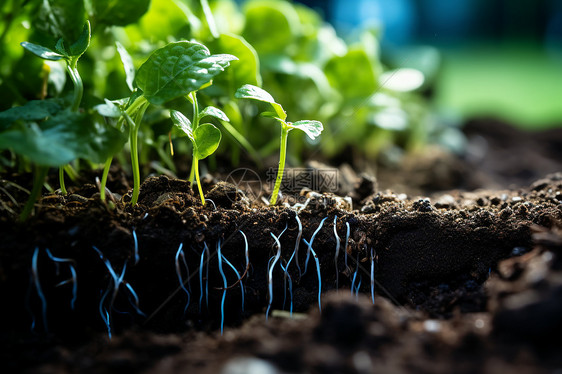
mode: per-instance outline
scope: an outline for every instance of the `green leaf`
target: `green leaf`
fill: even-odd
[[[369,58],[365,51],[361,49],[354,49],[349,51],[345,56],[332,58],[326,65],[324,70],[330,83],[343,97],[345,101],[352,101],[363,100],[373,94],[377,90],[378,86],[377,78],[378,74],[377,68]]]
[[[311,140],[313,140],[320,135],[323,130],[323,125],[321,122],[313,120],[303,120],[288,124],[290,128],[295,128],[304,131]]]
[[[63,38],[59,38],[55,46],[55,49],[61,54],[66,57],[68,56],[68,54],[64,45],[64,41]]]
[[[46,43],[41,43],[44,45],[50,45],[46,40],[51,39],[53,43],[57,40],[61,38],[68,43],[78,40],[83,29],[84,24],[86,21],[86,14],[84,0],[42,0],[39,8],[35,15],[36,17],[33,21],[33,25],[42,33],[41,37]]]
[[[122,116],[123,114],[123,110],[121,109],[121,105],[117,105],[113,102],[107,99],[104,99],[105,103],[103,104],[96,105],[93,109],[101,115],[105,117],[114,118],[118,118]],[[124,104],[122,101],[120,104]]]
[[[246,19],[245,27],[242,36],[256,49],[260,56],[267,54],[284,54],[295,41],[301,33],[301,26],[298,14],[293,5],[286,1],[255,0],[246,2],[244,8]]]
[[[228,122],[230,121],[227,115],[221,110],[217,108],[212,106],[208,106],[200,112],[199,117],[200,118],[202,118],[206,116],[211,116],[224,121]]]
[[[35,100],[27,102],[25,105],[11,108],[0,113],[0,131],[6,130],[15,122],[19,120],[26,121],[38,121],[43,120],[61,111],[64,106],[64,102],[60,99],[48,99],[46,100]]]
[[[280,119],[284,121],[287,116],[282,106],[276,102],[270,94],[265,90],[253,85],[247,84],[238,89],[235,94],[235,98],[251,99],[263,102],[270,103],[274,109],[277,115]]]
[[[87,20],[83,27],[82,32],[77,40],[70,47],[70,56],[80,56],[86,51],[90,44],[91,34],[91,29],[90,22]]]
[[[123,45],[118,41],[116,41],[116,46],[125,70],[126,77],[126,81],[129,88],[132,92],[134,89],[133,85],[135,78],[135,70],[132,58]]]
[[[192,128],[192,125],[189,119],[180,112],[173,109],[170,114],[174,125],[182,131],[186,135],[187,135],[191,142],[195,144],[195,139]]]
[[[26,41],[21,43],[21,46],[32,53],[41,58],[47,60],[56,61],[65,57],[63,55],[55,52],[50,49],[37,44],[31,43]]]
[[[95,18],[98,23],[102,23],[108,25],[124,26],[135,22],[141,18],[147,11],[150,5],[150,0],[123,0],[119,1],[113,0],[92,0],[92,4]]]
[[[21,123],[7,131],[0,133],[0,149],[11,149],[15,152],[28,158],[35,164],[49,166],[61,166],[77,158],[81,158],[96,162],[102,162],[122,148],[127,136],[109,125],[93,122],[88,114],[72,112],[68,110],[64,110],[40,123],[33,122]]]
[[[213,125],[206,123],[208,124],[203,124],[197,127],[194,132],[195,140],[194,152],[194,156],[201,160],[205,158],[215,152],[219,145],[222,137],[222,135],[219,129]]]
[[[244,84],[250,84],[260,86],[262,82],[260,71],[260,61],[255,50],[245,39],[238,35],[230,34],[221,34],[219,38],[215,40],[208,45],[211,49],[217,53],[224,53],[231,54],[238,57],[239,61],[232,61],[231,67],[226,74],[222,74],[213,80],[212,93],[218,96],[231,96],[235,88],[242,86]]]
[[[153,104],[160,105],[168,101],[197,90],[205,84],[210,82],[213,78],[225,70],[229,66],[229,62],[238,59],[229,54],[211,55],[208,49],[202,44],[196,42],[180,41],[182,42],[171,43],[166,46],[155,51],[139,69],[135,80],[138,87],[142,89],[147,100]]]

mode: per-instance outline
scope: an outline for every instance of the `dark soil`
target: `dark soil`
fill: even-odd
[[[213,201],[203,206],[187,182],[162,176],[145,179],[136,208],[127,205],[129,182],[119,169],[112,170],[109,186],[113,200],[102,204],[95,184],[76,185],[68,197],[50,194],[42,198],[30,223],[18,224],[11,212],[19,209],[7,195],[24,202],[26,193],[3,181],[0,240],[0,349],[2,372],[67,373],[131,372],[276,373],[280,372],[359,373],[384,372],[473,373],[521,372],[546,373],[561,367],[562,296],[562,173],[546,174],[561,170],[561,132],[531,135],[519,133],[485,120],[468,125],[469,152],[463,159],[439,152],[405,161],[398,170],[380,169],[378,182],[365,175],[358,177],[344,164],[339,172],[353,182],[342,188],[350,201],[329,193],[303,192],[302,205],[268,208],[233,185],[222,182],[206,183],[206,197]],[[319,308],[317,261],[311,253],[306,273],[307,243],[314,236],[312,247],[317,255],[321,281],[321,312]],[[269,313],[268,277],[270,264],[276,264],[271,272],[273,297]],[[28,187],[29,176],[3,176]],[[286,266],[298,242],[299,251],[285,273],[280,265]],[[219,245],[223,256],[237,269],[238,275],[218,255]],[[248,240],[249,266],[246,265],[244,232]],[[273,234],[281,243],[279,261],[275,260],[278,248]],[[177,268],[186,281],[180,288]],[[73,309],[73,285],[78,289]],[[338,241],[341,253],[334,261]],[[135,252],[135,236],[138,243],[138,259]],[[346,247],[346,229],[351,233]],[[224,290],[223,269],[228,287]],[[225,326],[221,337],[221,318]]]

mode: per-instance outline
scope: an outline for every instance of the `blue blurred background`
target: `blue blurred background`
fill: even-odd
[[[322,12],[343,37],[349,36],[361,28],[375,28],[380,30],[383,62],[393,67],[415,67],[425,72],[434,82],[434,96],[437,109],[466,117],[481,116],[492,116],[504,119],[526,128],[545,128],[562,124],[562,0],[329,0],[300,0],[305,4]]]

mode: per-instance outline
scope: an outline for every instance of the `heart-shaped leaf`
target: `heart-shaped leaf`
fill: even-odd
[[[209,106],[199,113],[199,118],[202,118],[206,116],[211,116],[224,121],[228,122],[230,121],[227,115],[221,110],[217,108],[212,106]]]
[[[213,125],[206,123],[208,124],[203,124],[197,127],[194,132],[195,140],[194,152],[194,156],[201,160],[205,158],[215,152],[219,145],[222,137],[222,135],[219,129]]]
[[[286,119],[287,115],[283,108],[279,103],[275,102],[274,98],[266,91],[254,85],[246,84],[238,89],[235,94],[235,97],[238,98],[251,99],[263,102],[270,103],[274,109],[277,115],[277,117],[284,121]]]
[[[318,136],[320,135],[323,130],[323,125],[321,122],[313,120],[302,120],[289,124],[289,128],[295,128],[304,131],[310,139],[314,140]]]
[[[196,42],[182,41],[171,43],[155,51],[139,69],[135,80],[138,87],[142,89],[147,100],[153,104],[160,105],[175,98],[184,96],[193,91],[199,90],[203,85],[210,82],[214,77],[222,72],[229,66],[229,62],[237,59],[236,57],[228,54],[212,55],[204,45]]]
[[[21,46],[32,53],[41,58],[46,60],[57,61],[65,57],[64,55],[55,52],[50,49],[37,44],[31,43],[26,41],[21,43]]]

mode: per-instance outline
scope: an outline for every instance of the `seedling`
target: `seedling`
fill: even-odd
[[[201,199],[202,204],[205,205],[205,201],[203,191],[201,185],[198,167],[198,160],[204,159],[216,151],[219,145],[222,135],[218,128],[211,124],[203,124],[192,130],[192,124],[183,114],[174,110],[171,113],[171,117],[175,125],[186,135],[193,145],[193,165],[192,169],[194,173]]]
[[[166,46],[155,51],[139,69],[134,81],[142,92],[142,98],[154,105],[161,105],[175,98],[186,96],[192,102],[194,109],[193,124],[179,112],[173,111],[172,116],[175,125],[189,138],[193,145],[193,163],[191,180],[196,176],[202,203],[205,203],[198,174],[198,160],[203,159],[213,153],[218,146],[221,138],[221,133],[216,127],[210,124],[199,125],[199,121],[205,116],[213,116],[228,122],[228,117],[216,107],[208,107],[199,112],[196,92],[202,88],[211,85],[213,78],[225,70],[233,60],[238,60],[235,56],[224,54],[211,55],[208,49],[203,45],[196,42],[180,41]],[[136,204],[135,192],[133,194],[132,205]],[[138,171],[138,158],[136,167]]]
[[[78,111],[83,95],[83,83],[77,68],[77,63],[79,59],[89,47],[91,36],[91,27],[89,21],[87,21],[77,41],[69,46],[68,52],[61,37],[55,45],[56,52],[46,47],[34,43],[26,42],[22,42],[21,46],[42,59],[53,61],[64,60],[66,64],[67,71],[70,76],[74,86],[74,95],[71,109],[74,113]],[[63,195],[67,194],[64,179],[64,172],[65,168],[61,166],[59,169],[59,179],[61,191]]]
[[[298,129],[304,131],[312,141],[319,136],[323,129],[322,123],[314,120],[302,120],[293,123],[286,121],[287,115],[285,111],[281,105],[275,101],[273,97],[266,91],[258,87],[247,84],[238,89],[235,95],[236,98],[250,99],[271,104],[274,112],[265,112],[261,114],[262,116],[272,118],[278,121],[281,126],[280,153],[279,166],[273,192],[270,201],[270,207],[276,204],[283,176],[285,164],[287,144],[288,134],[292,129]]]

